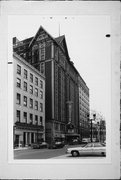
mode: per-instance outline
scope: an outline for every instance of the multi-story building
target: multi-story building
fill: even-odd
[[[30,145],[35,142],[45,140],[45,77],[36,69],[24,60],[22,57],[15,53],[13,53],[14,76],[14,130],[13,128],[14,135],[13,133],[14,141],[14,146],[19,146],[20,144],[23,146]]]
[[[79,93],[79,127],[81,139],[90,137],[90,124],[89,119],[88,117],[90,113],[89,102],[89,89],[86,84],[84,80],[83,80],[81,76],[78,77]]]
[[[79,110],[78,79],[79,74],[69,56],[65,38],[65,36],[61,36],[57,38],[53,38],[41,25],[35,36],[22,41],[18,41],[15,37],[14,40],[14,51],[22,57],[44,75],[46,79],[45,88],[45,116],[46,138],[46,142],[50,142],[56,139],[65,139],[69,141],[76,137],[79,137]]]

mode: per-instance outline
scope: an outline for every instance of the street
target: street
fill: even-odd
[[[71,159],[76,157],[72,157],[70,154],[66,154],[66,147],[67,149],[66,145],[65,147],[58,149],[28,149],[18,150],[14,150],[14,159]],[[92,158],[105,158],[105,157],[98,155],[86,155],[84,156],[85,155],[77,157],[76,158],[86,159],[89,158],[89,159]],[[73,146],[68,146],[71,147]]]

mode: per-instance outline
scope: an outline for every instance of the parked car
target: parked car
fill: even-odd
[[[40,145],[40,148],[48,148],[48,143],[44,142],[43,141]]]
[[[86,144],[90,142],[90,139],[88,138],[83,138],[82,140],[82,144]]]
[[[48,148],[51,149],[63,148],[65,144],[63,143],[65,142],[58,141],[53,143],[52,143],[48,145]]]
[[[100,154],[104,156],[106,155],[106,150],[105,146],[104,146],[100,143],[88,143],[88,144],[82,147],[67,148],[66,153],[69,154],[70,154],[74,157],[81,155],[95,155]]]
[[[40,144],[42,143],[32,143],[31,146],[33,149],[39,149],[40,148]]]
[[[34,143],[30,146],[34,149],[36,149],[47,148],[48,146],[49,145],[45,142],[40,142],[38,143]]]
[[[79,144],[79,140],[78,139],[74,139],[68,143],[70,144],[68,145],[75,145]]]

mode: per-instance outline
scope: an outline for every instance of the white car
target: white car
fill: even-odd
[[[106,155],[106,147],[100,143],[89,143],[83,147],[79,147],[67,148],[66,153],[69,154],[70,154],[74,157],[81,155],[91,155],[100,154],[104,156]]]

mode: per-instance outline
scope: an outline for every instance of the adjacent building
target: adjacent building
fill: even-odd
[[[79,94],[79,127],[80,135],[81,139],[85,138],[89,138],[90,136],[90,124],[89,119],[88,117],[90,113],[89,100],[89,89],[86,84],[85,82],[79,74],[78,78]]]
[[[24,60],[22,57],[15,53],[13,53],[13,58],[14,72],[13,77],[14,75],[14,125],[13,129],[14,135],[13,133],[14,142],[14,146],[26,146],[30,145],[35,142],[45,140],[45,77],[36,69]]]
[[[38,71],[45,76],[45,140],[49,143],[56,140],[62,140],[71,141],[75,138],[80,137],[80,121],[83,121],[84,126],[84,130],[87,130],[88,126],[87,127],[86,116],[84,119],[84,113],[89,113],[89,90],[84,81],[78,85],[81,80],[79,80],[80,75],[73,63],[70,59],[66,42],[65,36],[61,36],[54,39],[41,25],[35,36],[24,40],[20,41],[15,38],[13,40],[14,44],[13,46],[13,50],[24,59],[28,63]],[[85,109],[79,110],[79,91],[84,94],[85,98],[83,98],[83,103],[80,107]],[[80,113],[83,113],[82,118]]]

